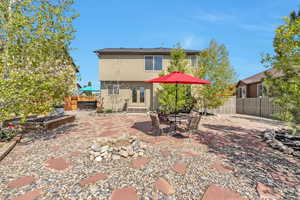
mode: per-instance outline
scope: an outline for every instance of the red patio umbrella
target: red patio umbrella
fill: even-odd
[[[183,73],[181,72],[173,72],[167,75],[156,78],[147,81],[145,82],[154,83],[172,84],[176,84],[176,91],[175,95],[176,99],[175,106],[175,125],[176,123],[177,102],[177,85],[180,84],[211,84],[211,82],[204,80],[199,79]],[[176,131],[176,124],[175,126],[175,133]]]

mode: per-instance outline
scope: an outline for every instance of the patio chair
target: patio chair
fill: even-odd
[[[188,120],[179,121],[179,128],[185,130],[185,131],[188,130],[189,125],[191,117],[200,115],[198,111],[192,109],[188,115]]]
[[[193,109],[192,109],[189,114],[190,116],[199,115],[199,112]]]
[[[157,113],[151,112],[150,115],[151,120],[152,124],[152,134],[155,136],[165,135],[165,132],[166,134],[169,130],[169,127],[166,125],[162,125],[159,120],[158,115]]]
[[[189,136],[190,136],[198,130],[198,127],[202,116],[198,114],[196,115],[190,115],[189,118],[186,130],[186,132],[189,132]]]

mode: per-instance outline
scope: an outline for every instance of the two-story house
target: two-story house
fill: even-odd
[[[236,95],[237,93],[237,98],[253,98],[262,97],[266,95],[266,89],[263,83],[264,78],[266,78],[266,73],[270,73],[274,78],[282,76],[282,73],[275,70],[275,69],[272,68],[267,70],[249,77],[239,81],[237,84],[237,88]]]
[[[99,58],[99,74],[101,85],[101,97],[103,97],[104,103],[104,109],[138,111],[155,110],[158,105],[156,91],[159,87],[159,84],[146,83],[145,81],[154,78],[158,77],[161,72],[166,70],[170,63],[170,54],[173,49],[171,48],[106,48],[95,51]],[[200,51],[196,50],[185,50],[191,66],[197,66],[197,56]]]

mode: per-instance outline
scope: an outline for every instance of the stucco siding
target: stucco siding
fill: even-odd
[[[100,57],[99,68],[99,76],[101,81],[143,81],[157,77],[161,71],[145,71],[144,64],[145,60],[144,59],[144,55],[103,55]],[[163,56],[163,70],[166,69],[170,62],[170,56]]]

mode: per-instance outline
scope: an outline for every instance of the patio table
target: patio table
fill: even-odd
[[[176,115],[176,121],[180,122],[187,121],[188,119],[188,114],[182,114],[184,113]],[[167,117],[168,121],[172,123],[175,122],[175,114],[170,114],[172,115],[167,115]]]

